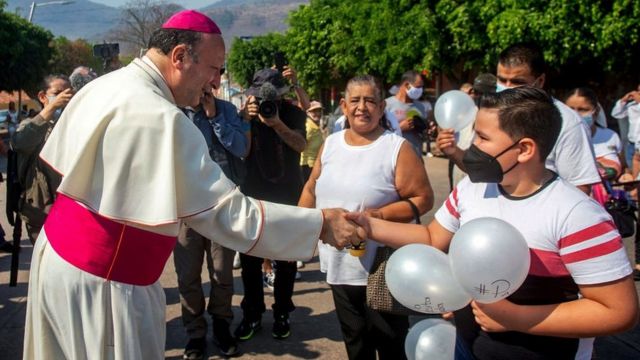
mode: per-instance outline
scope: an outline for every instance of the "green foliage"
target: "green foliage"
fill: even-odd
[[[540,45],[550,69],[563,84],[611,81],[614,77],[621,81],[628,80],[628,73],[638,77],[637,65],[640,61],[640,1],[634,0],[472,0],[382,0],[378,1],[358,0],[312,0],[289,15],[289,29],[282,40],[291,63],[297,70],[302,84],[313,94],[332,86],[341,85],[349,78],[360,73],[368,73],[377,76],[387,84],[396,82],[404,71],[410,69],[436,71],[444,74],[455,83],[469,81],[478,72],[494,72],[499,52],[515,42],[532,41]],[[232,47],[230,58],[249,60],[256,58],[256,49],[245,43]],[[234,52],[248,52],[244,56]]]
[[[16,15],[0,10],[0,58],[3,64],[0,68],[0,90],[10,91],[23,89],[33,93],[43,78],[49,71],[49,61],[52,55],[52,49],[49,44],[53,37],[51,33],[36,25],[31,24],[26,20]]]
[[[53,42],[54,53],[50,62],[51,64],[51,73],[59,73],[69,75],[78,66],[82,65],[87,66],[95,70],[102,68],[102,60],[93,56],[93,52],[92,45],[83,39],[71,41],[64,37],[56,37]]]
[[[227,66],[232,76],[234,81],[246,87],[250,84],[254,73],[258,70],[273,66],[273,53],[277,51],[284,51],[286,55],[285,37],[281,34],[275,33],[271,33],[264,36],[260,36],[245,40],[238,38],[234,39],[227,61]]]

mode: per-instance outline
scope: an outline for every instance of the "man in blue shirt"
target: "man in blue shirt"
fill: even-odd
[[[227,356],[235,355],[238,351],[236,341],[229,330],[233,317],[232,309],[233,281],[232,265],[235,251],[225,248],[211,240],[206,238],[184,225],[181,229],[174,252],[174,259],[182,308],[182,320],[190,339],[185,348],[184,358],[189,359],[203,359],[206,345],[207,323],[204,314],[205,301],[200,274],[202,269],[203,259],[206,258],[211,286],[207,311],[213,318],[213,338],[221,352]],[[238,185],[243,182],[246,172],[242,158],[246,156],[250,147],[250,124],[239,117],[236,107],[229,102],[215,98],[212,94],[205,94],[198,109],[186,108],[182,109],[201,131],[206,140],[211,158],[219,165],[226,176]]]

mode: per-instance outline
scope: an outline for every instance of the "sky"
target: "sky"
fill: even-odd
[[[191,8],[195,9],[203,7],[219,1],[221,0],[183,0],[179,1],[168,1],[173,2],[181,5],[186,8]],[[114,7],[118,7],[124,5],[131,0],[90,0],[90,1],[107,5]]]

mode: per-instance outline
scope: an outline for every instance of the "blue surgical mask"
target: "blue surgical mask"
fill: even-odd
[[[590,127],[593,125],[594,121],[593,117],[593,113],[588,113],[590,114],[581,116],[582,120]]]
[[[502,83],[497,82],[496,85],[496,93],[498,93],[511,88],[506,86],[501,84]]]
[[[407,96],[413,100],[416,100],[420,98],[423,92],[423,88],[421,87],[414,87],[410,85],[409,88],[409,90],[407,90]]]

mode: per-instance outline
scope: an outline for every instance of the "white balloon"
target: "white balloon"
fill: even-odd
[[[388,260],[385,272],[385,278],[388,287],[394,298],[404,306],[415,311],[425,313],[442,313],[457,310],[465,306],[471,301],[471,297],[463,290],[453,277],[446,254],[435,248],[422,244],[409,244],[396,250]]]
[[[435,105],[434,112],[435,120],[440,127],[445,129],[452,128],[456,131],[462,130],[474,121],[477,112],[477,108],[472,98],[467,94],[458,90],[451,90],[441,95],[438,99]]]
[[[455,352],[456,330],[452,324],[442,319],[425,319],[415,324],[409,331],[405,340],[405,352],[408,360],[450,360],[454,359]]]
[[[464,224],[455,234],[451,242],[449,252],[449,258],[453,275],[464,289],[477,301],[483,303],[492,303],[505,298],[514,293],[523,283],[528,273],[530,265],[530,253],[527,242],[521,233],[512,225],[502,220],[495,218],[486,217],[472,220]]]

